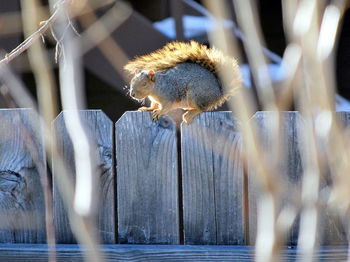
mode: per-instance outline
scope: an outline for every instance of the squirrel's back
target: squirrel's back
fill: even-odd
[[[194,99],[198,107],[205,110],[212,104],[224,97],[224,93],[220,84],[220,81],[207,69],[199,65],[191,63],[181,63],[163,72],[157,73],[154,85],[154,89],[170,102],[178,102],[189,98],[193,100]]]
[[[218,78],[218,72],[225,68],[225,71],[229,70],[231,73],[232,82],[229,88],[231,90],[241,87],[241,79],[237,62],[234,58],[226,56],[220,51],[214,48],[209,48],[206,46],[193,41],[189,43],[179,42],[173,42],[169,43],[162,48],[146,55],[138,57],[127,64],[125,68],[130,74],[135,75],[146,69],[153,70],[156,72],[162,72],[174,67],[181,63],[195,63],[205,68],[211,72]]]

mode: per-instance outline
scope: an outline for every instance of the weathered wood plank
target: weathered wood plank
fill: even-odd
[[[282,149],[279,156],[283,155],[285,162],[276,164],[280,173],[276,178],[276,183],[283,187],[282,189],[283,199],[279,202],[278,211],[286,204],[291,202],[296,195],[295,194],[300,194],[302,171],[303,173],[302,166],[301,157],[299,149],[300,140],[297,133],[301,126],[302,119],[298,112],[282,112],[280,116],[281,118],[281,131],[283,143],[281,147]],[[272,164],[276,159],[276,153],[274,148],[272,148],[272,144],[276,136],[268,130],[272,125],[273,117],[275,116],[273,112],[257,112],[250,121],[255,121],[262,148],[264,153],[264,158]],[[255,242],[257,231],[257,199],[259,199],[261,192],[254,173],[252,170],[253,163],[248,161],[248,188],[249,210],[249,244],[254,244]],[[297,242],[299,222],[295,222],[290,232],[287,243],[294,246]]]
[[[101,241],[107,244],[115,243],[115,193],[113,139],[113,122],[100,110],[85,110],[80,112],[82,118],[86,126],[86,130],[90,135],[91,138],[97,146],[96,151],[99,152],[99,170],[96,174],[100,179],[100,204],[97,219],[97,223]],[[54,188],[53,192],[54,200],[54,215],[56,231],[56,238],[58,243],[70,244],[76,242],[70,227],[68,216],[62,199],[56,184],[56,176],[60,176],[55,171],[55,158],[53,164],[53,180]],[[74,153],[71,141],[68,135],[64,121],[64,116],[70,112],[66,111],[60,114],[53,123],[54,130],[58,139],[58,144],[61,151],[70,171],[74,174],[75,166]]]
[[[280,210],[288,203],[290,204],[301,196],[301,182],[303,171],[302,164],[302,155],[301,148],[308,147],[308,142],[303,140],[300,136],[303,126],[303,120],[298,112],[282,112],[282,118],[283,146],[284,150],[284,163],[279,163],[278,166],[280,173],[276,180],[282,187],[282,198],[277,209]],[[346,244],[347,243],[345,230],[341,223],[340,217],[320,205],[319,214],[319,243],[322,245]],[[258,129],[257,132],[260,136],[263,148],[264,157],[270,160],[270,162],[274,161],[272,145],[272,140],[275,139],[274,135],[268,132],[268,127],[272,125],[271,122],[272,112],[257,112],[251,121],[256,121]],[[248,180],[249,202],[249,243],[254,245],[257,231],[257,200],[260,196],[261,192],[257,184],[251,168],[249,168]],[[298,240],[299,219],[297,219],[291,230],[286,243],[290,245],[296,245]],[[320,191],[324,190],[330,183],[329,171],[326,165],[321,171]],[[337,114],[342,117],[344,122],[346,122],[346,113]],[[255,163],[248,162],[251,166]],[[324,152],[318,152],[321,154]]]
[[[322,229],[321,240],[321,244],[328,245],[344,245],[348,244],[348,240],[346,230],[347,226],[345,220],[341,218],[339,213],[337,213],[335,209],[330,209],[322,205],[321,210],[321,222],[320,222]],[[331,176],[329,167],[326,167],[321,181],[321,191],[327,187],[332,186],[333,180]],[[335,114],[338,119],[343,126],[349,130],[350,126],[350,112],[336,112]],[[333,141],[333,137],[329,137],[327,140],[330,144],[336,142]],[[324,129],[324,126],[316,126],[315,129]],[[345,222],[345,224],[342,223]]]
[[[195,245],[196,246],[183,245],[102,245],[101,249],[105,256],[105,261],[235,261],[239,262],[248,261],[254,261],[254,248],[249,246],[207,246]],[[34,260],[37,262],[44,261],[48,261],[48,250],[46,245],[0,244],[0,261],[9,262],[30,262]],[[345,261],[347,257],[348,247],[323,247],[316,252],[315,257],[315,261],[331,262],[332,261]],[[70,262],[84,261],[83,252],[81,248],[77,245],[62,245],[57,245],[57,261]],[[298,250],[286,247],[283,251],[280,261],[296,261],[299,256]]]
[[[178,200],[178,175],[177,148],[176,130],[174,122],[165,116],[159,121],[152,121],[150,112],[127,112],[116,122],[116,142],[117,176],[118,214],[118,234],[120,243],[145,243],[174,244],[179,243],[179,223]]]
[[[40,126],[33,113],[30,109],[0,109],[0,243],[45,243],[46,238],[45,227],[45,211],[43,190],[41,186],[40,173],[46,175],[46,167],[42,141],[41,142]]]
[[[238,121],[232,118],[232,112],[205,112],[196,117],[193,123],[189,125],[182,123],[181,128],[182,177],[183,191],[184,234],[185,244],[244,244],[243,192],[243,171],[241,153],[241,138]]]

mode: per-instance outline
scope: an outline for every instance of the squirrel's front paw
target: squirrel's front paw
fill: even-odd
[[[162,115],[160,111],[161,110],[154,110],[152,113],[152,117],[153,121],[155,121],[159,120]]]
[[[148,111],[153,110],[149,107],[147,107],[143,106],[143,107],[138,108],[138,111]]]

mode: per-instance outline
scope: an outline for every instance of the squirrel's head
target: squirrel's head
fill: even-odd
[[[151,95],[156,79],[155,72],[152,70],[143,70],[132,78],[130,85],[130,95],[134,98],[139,99],[143,99],[150,95]]]

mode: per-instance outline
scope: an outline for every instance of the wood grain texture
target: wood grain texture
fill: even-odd
[[[118,235],[120,243],[138,243],[147,244],[151,243],[168,244],[174,244],[179,243],[179,223],[178,200],[178,170],[176,132],[175,123],[165,116],[159,121],[152,121],[150,112],[126,112],[116,124],[116,142],[117,176],[118,220]]]
[[[281,186],[282,199],[279,204],[278,209],[279,211],[289,203],[290,204],[301,195],[301,181],[303,173],[302,153],[300,149],[309,147],[308,141],[302,141],[301,132],[303,132],[303,119],[298,112],[282,112],[282,128],[284,136],[283,141],[285,160],[283,163],[279,163],[278,167],[280,171],[279,175],[276,179]],[[346,231],[342,225],[340,217],[336,214],[323,206],[319,206],[319,223],[318,240],[321,245],[336,245],[347,244]],[[257,225],[257,198],[259,198],[261,192],[257,184],[251,168],[249,168],[249,225],[249,234],[250,244],[255,244]],[[272,125],[270,124],[272,112],[257,112],[251,121],[256,121],[266,159],[273,161],[272,147],[271,146],[274,136],[269,133],[267,127]],[[331,181],[328,166],[323,166],[321,171],[320,192],[325,190],[330,185]],[[290,245],[296,245],[298,240],[299,218],[297,218],[291,230],[286,243]],[[350,123],[350,117],[349,113],[337,113],[344,123]],[[318,152],[322,157],[323,152]],[[316,129],[321,127],[314,126]],[[250,163],[252,166],[254,163]]]
[[[40,173],[46,172],[46,167],[42,141],[41,142],[40,126],[32,111],[28,109],[0,109],[0,243],[45,243],[46,239],[45,226],[45,212],[43,191],[41,186]]]
[[[347,220],[342,219],[335,209],[329,209],[322,205],[320,215],[321,213],[321,221],[322,235],[321,244],[328,245],[344,245],[348,244],[348,241],[346,231],[346,224],[342,224]],[[330,173],[330,169],[328,166],[324,168],[321,180],[321,191],[330,190],[326,187],[332,186],[332,178]],[[350,112],[336,112],[336,116],[345,129],[346,127],[348,133],[350,129]],[[333,140],[333,136],[328,139],[328,143],[335,145],[337,143]],[[321,126],[315,126],[316,130],[317,129],[325,128]]]
[[[301,126],[302,119],[298,112],[281,112],[281,129],[283,145],[282,146],[283,149],[280,156],[285,161],[275,164],[279,172],[275,180],[282,188],[281,189],[283,196],[277,208],[279,210],[288,203],[290,204],[296,194],[300,194],[302,172],[303,172],[300,152],[299,148],[300,144],[300,140],[297,133]],[[272,144],[276,136],[269,131],[269,129],[272,125],[272,117],[274,116],[272,112],[257,112],[250,121],[255,121],[257,128],[257,133],[259,137],[266,161],[272,163],[277,159]],[[252,171],[254,163],[248,160],[248,188],[249,210],[249,244],[254,244],[255,242],[257,231],[257,200],[261,195],[261,190],[257,182],[256,174]],[[298,233],[298,228],[299,226],[297,220],[294,224],[287,240],[287,244],[294,245],[297,243]]]
[[[115,243],[115,192],[113,140],[113,124],[109,118],[100,110],[85,110],[80,112],[85,125],[86,129],[95,145],[97,145],[96,151],[99,152],[99,169],[96,174],[100,179],[100,197],[100,202],[97,219],[97,223],[101,241],[107,244]],[[54,188],[53,192],[54,200],[54,213],[56,232],[56,236],[57,242],[67,244],[76,243],[76,240],[72,233],[67,213],[64,204],[57,187],[55,177],[61,175],[56,173],[55,168],[56,163],[54,158],[53,165],[53,180]],[[68,111],[61,113],[52,124],[58,139],[58,144],[70,171],[74,174],[75,166],[74,153],[71,141],[68,135],[64,121],[64,116],[70,112]]]
[[[247,246],[207,246],[196,245],[194,246],[184,245],[102,245],[101,249],[105,257],[105,261],[185,261],[234,261],[239,262],[250,261],[254,261],[254,248]],[[37,262],[44,261],[48,261],[48,250],[46,245],[42,245],[4,244],[0,244],[0,262],[31,262],[34,260]],[[315,261],[329,262],[338,261],[346,261],[348,248],[339,246],[337,247],[323,247],[316,252],[315,257]],[[77,245],[62,245],[57,245],[57,261],[70,262],[84,261],[83,252],[81,248]],[[285,247],[281,256],[281,261],[298,261],[299,254],[296,249]]]
[[[241,136],[238,130],[239,126],[238,122],[232,118],[232,112],[205,112],[196,117],[193,123],[189,125],[182,123],[181,128],[181,146],[182,168],[183,200],[184,228],[184,234],[185,244],[244,244],[243,192],[243,170],[241,160]]]

